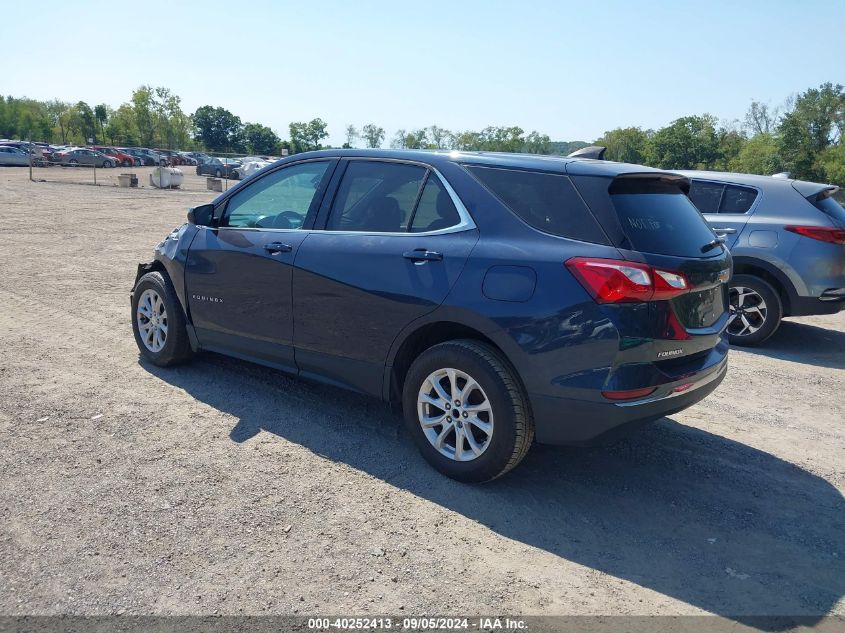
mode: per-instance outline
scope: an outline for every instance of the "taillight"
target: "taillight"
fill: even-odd
[[[809,226],[799,226],[792,225],[783,227],[788,231],[813,239],[820,241],[837,244],[845,244],[845,229],[829,227]]]
[[[566,265],[583,286],[598,303],[611,303],[640,302],[670,299],[690,291],[689,282],[683,274],[654,268],[649,265],[618,260],[576,257],[567,261]]]

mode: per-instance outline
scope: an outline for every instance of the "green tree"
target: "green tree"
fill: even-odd
[[[646,155],[651,133],[638,127],[626,127],[606,131],[602,137],[597,140],[595,144],[607,148],[605,157],[609,160],[628,163],[641,164],[646,161]]]
[[[131,146],[139,145],[139,135],[135,119],[135,115],[133,107],[129,103],[124,103],[116,110],[111,115],[105,131],[106,136],[112,144]]]
[[[385,138],[385,129],[374,124],[365,124],[362,129],[362,135],[368,148],[380,148]]]
[[[192,118],[195,131],[195,140],[201,143],[208,151],[225,152],[238,145],[242,129],[241,119],[224,108],[206,105],[197,109]]]
[[[315,118],[308,122],[293,122],[289,123],[290,141],[293,153],[299,153],[305,151],[317,150],[321,148],[320,141],[328,137],[327,125],[321,118]]]
[[[280,141],[279,137],[269,127],[255,123],[247,123],[243,128],[242,134],[247,150],[250,154],[267,155],[273,155],[278,153]]]
[[[715,165],[716,169],[724,171],[729,170],[731,165],[736,161],[748,139],[743,131],[735,127],[722,126],[717,130],[719,152]]]
[[[358,129],[352,123],[346,127],[346,141],[343,147],[346,148],[350,148],[354,147],[355,142],[360,136]]]
[[[131,99],[134,113],[135,125],[138,133],[139,141],[142,146],[150,147],[155,145],[156,127],[156,118],[154,98],[154,93],[151,86],[143,85],[133,92]]]
[[[99,126],[100,132],[100,136],[103,140],[105,137],[105,128],[109,115],[110,107],[105,104],[100,104],[94,107],[94,116]]]
[[[796,98],[794,108],[784,116],[779,128],[780,152],[789,170],[794,177],[810,180],[823,180],[827,171],[823,164],[822,156],[829,147],[840,144],[845,126],[845,93],[841,84],[825,83],[817,89],[810,89]]]
[[[533,154],[551,154],[551,142],[549,136],[535,131],[533,131],[525,137],[525,145],[522,151]]]
[[[755,101],[752,101],[751,105],[745,116],[745,126],[751,135],[768,134],[774,133],[779,123],[780,115],[780,110],[777,108],[772,109],[766,104]]]
[[[427,130],[426,136],[429,140],[429,145],[431,149],[450,149],[454,142],[454,135],[448,129],[442,128],[436,125],[432,125]]]
[[[783,160],[779,153],[778,140],[772,133],[762,133],[754,136],[746,141],[737,156],[729,163],[728,167],[731,171],[769,175],[784,171],[785,167]]]
[[[525,144],[524,130],[518,126],[504,127],[500,127],[488,126],[481,131],[478,136],[478,140],[480,145],[477,149],[485,151],[510,152],[521,152]]]
[[[716,129],[716,119],[711,115],[706,114],[701,116],[690,116],[679,118],[666,127],[660,129],[652,137],[647,153],[649,163],[664,169],[711,169],[719,156],[719,141]]]

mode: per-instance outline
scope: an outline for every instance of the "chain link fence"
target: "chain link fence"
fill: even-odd
[[[21,150],[28,153],[30,179],[37,182],[47,182],[146,189],[165,189],[220,192],[225,191],[238,181],[281,157],[275,156],[226,153],[182,152],[133,147],[86,146],[56,148],[42,144],[21,142]]]

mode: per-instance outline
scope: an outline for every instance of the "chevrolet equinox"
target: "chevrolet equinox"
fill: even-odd
[[[201,350],[217,352],[370,394],[401,407],[407,428],[425,459],[440,472],[461,481],[484,482],[508,472],[524,458],[532,443],[585,444],[692,406],[713,391],[724,377],[727,365],[728,283],[732,257],[687,197],[689,182],[684,176],[629,164],[511,154],[365,150],[329,150],[293,155],[262,169],[208,204],[189,210],[187,222],[157,245],[154,260],[139,266],[131,297],[132,327],[142,356],[160,367],[182,362]]]

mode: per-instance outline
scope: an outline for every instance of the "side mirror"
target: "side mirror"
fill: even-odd
[[[215,208],[213,204],[205,204],[189,209],[187,216],[187,220],[191,224],[202,226],[211,226]]]

